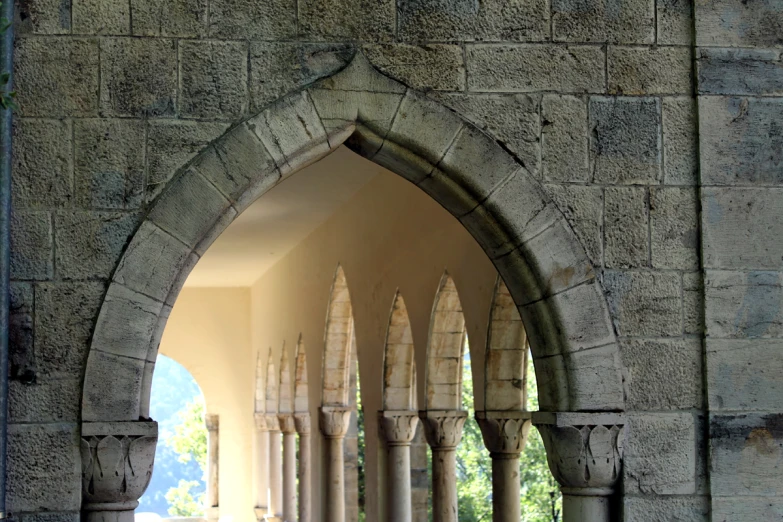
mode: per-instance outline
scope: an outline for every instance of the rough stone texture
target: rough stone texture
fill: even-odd
[[[783,310],[780,305],[783,300],[783,278],[779,272],[763,271],[735,272],[730,271],[707,270],[705,276],[705,317],[707,336],[718,338],[736,338],[783,337]]]
[[[679,336],[682,332],[681,320],[682,312],[680,275],[675,273],[645,271],[635,272],[607,271],[604,278],[604,284],[618,334],[622,336],[645,336],[650,337]]]
[[[51,278],[54,270],[53,248],[52,218],[50,212],[36,211],[16,211],[11,215],[10,232],[11,255],[10,260],[11,279],[34,280],[45,280]]]
[[[688,188],[664,188],[652,187],[650,191],[650,217],[651,253],[652,267],[660,269],[675,269],[696,270],[699,266],[699,234],[698,195],[695,190]]]
[[[688,45],[692,43],[693,25],[693,0],[659,0],[656,2],[657,12],[657,43],[667,45]]]
[[[35,382],[36,376],[33,330],[34,296],[33,285],[29,283],[11,283],[10,287],[9,306],[9,379],[24,384],[30,384]]]
[[[601,0],[586,3],[575,0],[552,0],[552,15],[553,37],[556,41],[586,42],[635,43],[641,44],[653,42],[655,38],[654,24],[654,2],[650,0],[621,0],[617,1]]]
[[[162,309],[162,304],[148,297],[128,289],[120,285],[112,285],[107,293],[96,324],[96,331],[93,341],[101,352],[142,360],[147,359],[150,354],[153,361],[156,353],[149,354],[149,346],[158,322],[158,317]]]
[[[659,100],[654,98],[596,97],[590,99],[589,107],[592,163],[594,181],[604,183],[619,183],[644,184],[659,183],[661,175],[660,132],[659,126],[660,116]]]
[[[131,0],[131,14],[133,21],[133,34],[140,36],[164,36],[187,37],[198,37],[206,35],[207,0]]]
[[[703,48],[698,50],[698,84],[699,92],[703,94],[758,95],[772,95],[779,96],[783,95],[783,63],[781,63],[781,51],[768,49],[717,49]]]
[[[647,413],[629,415],[629,425],[625,448],[623,472],[623,483],[625,492],[664,495],[695,493],[696,455],[694,449],[696,445],[696,425],[693,413]]]
[[[294,36],[296,32],[296,0],[270,0],[261,2],[254,0],[212,0],[209,5],[209,36],[213,38],[274,40],[279,39],[284,39]]]
[[[626,496],[623,502],[625,519],[641,522],[699,522],[709,519],[710,511],[710,501],[709,497],[685,496],[672,496],[646,497]]]
[[[72,130],[70,121],[18,119],[14,120],[12,194],[15,208],[65,206],[70,202],[73,188]]]
[[[145,147],[144,142],[145,135],[143,122],[136,120],[113,120],[88,119],[74,121],[74,203],[84,208],[121,209],[136,209],[142,204],[144,192]]]
[[[468,76],[467,88],[472,91],[497,92],[516,92],[559,91],[565,93],[600,93],[605,91],[604,63],[605,59],[604,52],[600,48],[592,46],[577,46],[541,45],[532,44],[528,45],[471,45],[467,47],[466,55]]]
[[[55,246],[56,252],[55,261],[58,277],[66,279],[83,279],[96,278],[107,279],[113,270],[131,235],[137,227],[139,220],[138,213],[105,212],[62,211],[55,214]]]
[[[640,187],[617,187],[605,189],[604,232],[604,259],[606,267],[619,268],[645,267],[649,265],[649,205],[647,189]]]
[[[98,39],[76,38],[63,38],[28,37],[16,39],[14,62],[14,85],[19,94],[20,112],[22,116],[33,117],[83,117],[96,116],[98,111],[99,56]]]
[[[746,4],[738,3],[732,0],[716,0],[711,2],[697,4],[696,17],[696,44],[700,46],[718,46],[779,47],[783,46],[783,11],[774,0],[767,0],[751,2]]]
[[[370,62],[383,73],[390,76],[415,89],[428,90],[458,91],[465,90],[465,65],[463,61],[463,51],[459,46],[438,44],[416,46],[395,44],[397,45],[372,45],[362,48]]]
[[[146,188],[148,201],[157,196],[177,171],[212,141],[225,132],[228,127],[228,123],[164,120],[150,122],[147,133],[147,158],[148,170]]]
[[[70,32],[71,26],[71,5],[60,0],[36,0],[24,2],[16,2],[14,25],[16,33],[21,35],[32,34],[66,34]]]
[[[775,520],[783,518],[783,503],[778,498],[764,497],[717,497],[712,497],[712,509],[711,514],[714,520],[726,521],[743,519],[754,520]]]
[[[695,273],[687,273],[683,274],[683,290],[684,334],[689,335],[696,334],[701,335],[704,331],[704,291],[703,278],[701,272]]]
[[[251,42],[250,47],[250,93],[253,110],[257,111],[269,103],[294,90],[338,71],[348,64],[354,52],[353,46],[343,44],[324,44],[275,42]]]
[[[77,422],[79,418],[79,406],[81,398],[81,378],[75,377],[68,379],[55,379],[47,378],[41,382],[31,383],[22,383],[18,381],[12,381],[9,386],[9,422],[14,423],[49,422]]]
[[[593,264],[597,266],[603,265],[603,220],[604,194],[600,187],[592,187],[577,185],[552,185],[546,185],[546,191],[566,218],[584,247]]]
[[[247,44],[236,42],[202,42],[190,41],[179,43],[180,113],[183,117],[232,120],[236,119],[246,111],[248,106],[248,83]]]
[[[690,94],[694,88],[691,74],[691,50],[686,47],[659,47],[655,48],[639,47],[621,47],[609,46],[607,59],[608,63],[608,89],[610,93],[624,95],[661,94]]]
[[[783,392],[783,385],[778,378],[783,370],[783,362],[780,356],[783,350],[783,340],[749,340],[743,339],[729,340],[711,339],[707,345],[707,369],[709,400],[710,408],[716,410],[730,410],[745,411],[760,410],[775,411],[779,406],[779,398]]]
[[[463,0],[451,1],[402,0],[398,4],[398,14],[399,36],[404,41],[523,41],[537,41],[548,40],[550,35],[548,2],[540,0],[526,0],[519,2],[506,2],[502,0],[493,0],[477,3]]]
[[[783,133],[778,129],[783,118],[783,99],[701,97],[699,103],[701,163],[702,178],[704,185],[747,184],[783,184]]]
[[[113,38],[101,40],[101,112],[107,116],[169,116],[174,114],[177,94],[177,65],[176,42],[172,40],[140,39],[132,38]]]
[[[702,387],[702,344],[699,338],[691,339],[661,340],[633,340],[625,341],[620,344],[627,393],[626,406],[631,410],[645,411],[687,409],[698,409],[702,407],[703,400]]]
[[[308,39],[323,40],[357,40],[367,42],[383,42],[393,40],[395,29],[395,0],[298,0],[298,13],[299,33]]]
[[[704,265],[711,268],[742,269],[780,269],[783,265],[783,243],[780,239],[783,233],[783,222],[776,217],[781,215],[783,200],[783,188],[704,188],[702,192],[702,216]],[[748,237],[753,237],[755,241],[747,242]]]
[[[541,120],[542,124],[541,137],[542,173],[544,180],[556,182],[571,182],[588,181],[590,176],[588,155],[587,124],[587,105],[583,99],[572,96],[544,95],[541,104]]]
[[[17,515],[20,522],[79,522],[80,518],[80,513],[74,513],[62,512],[60,513],[50,513],[28,514]]]
[[[72,2],[73,33],[105,35],[126,35],[130,33],[130,26],[131,18],[129,1],[125,0],[77,0]]]
[[[695,100],[689,97],[677,97],[675,98],[663,98],[662,105],[663,146],[664,164],[664,182],[668,185],[695,185],[697,181],[697,171],[698,165],[697,150],[698,142],[696,130],[697,122]]]
[[[27,512],[65,510],[79,511],[81,501],[81,487],[78,428],[76,424],[14,424],[9,426],[8,445],[8,502],[17,512]]]

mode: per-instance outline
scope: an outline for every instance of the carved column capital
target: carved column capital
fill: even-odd
[[[101,511],[131,511],[138,506],[138,500],[147,488],[151,477],[158,435],[158,427],[156,421],[146,422],[127,422],[83,423],[82,428],[81,441],[83,509],[88,512]]]
[[[219,415],[215,414],[205,414],[205,423],[208,431],[213,432],[219,430]]]
[[[481,430],[484,443],[493,458],[499,458],[505,455],[515,459],[524,449],[530,429],[532,425],[530,412],[518,411],[476,411],[475,416]]]
[[[463,427],[468,414],[467,411],[459,410],[426,410],[419,412],[419,416],[423,423],[426,438],[428,443],[433,450],[454,450],[461,440]]]
[[[295,434],[296,432],[294,415],[291,413],[282,413],[278,415],[278,419],[281,431],[286,434]]]
[[[625,416],[620,413],[560,413],[534,412],[533,423],[540,432],[547,452],[548,463],[551,471],[559,483],[564,494],[580,496],[610,496],[621,473],[625,430]]]
[[[309,413],[294,413],[294,421],[296,430],[300,435],[311,434],[311,419]]]
[[[418,415],[417,411],[399,410],[391,411],[379,411],[378,414],[380,429],[389,445],[410,445],[415,435],[418,422]]]
[[[346,407],[322,406],[320,409],[320,427],[324,436],[328,438],[343,438],[347,433],[349,425],[352,408]]]
[[[260,432],[267,431],[266,418],[265,414],[257,412],[254,414],[254,418],[256,430]]]
[[[277,413],[267,413],[265,416],[266,426],[268,431],[272,432],[281,431],[280,422]]]

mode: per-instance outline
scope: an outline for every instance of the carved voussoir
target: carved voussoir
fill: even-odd
[[[492,455],[519,455],[524,449],[529,431],[532,425],[531,421],[532,413],[524,411],[477,411],[475,417],[480,427],[485,445]]]
[[[352,410],[348,407],[334,406],[324,406],[320,408],[320,425],[323,435],[328,438],[343,438],[347,433],[349,427],[349,423]]]
[[[463,427],[468,414],[467,411],[459,410],[426,410],[419,412],[419,416],[423,423],[426,437],[428,443],[433,450],[448,449],[455,449],[461,440]]]
[[[399,410],[392,411],[379,411],[379,422],[380,428],[388,444],[393,445],[410,445],[415,435],[418,422],[418,415],[417,411]]]

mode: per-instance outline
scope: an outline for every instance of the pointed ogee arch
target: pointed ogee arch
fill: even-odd
[[[349,406],[351,358],[351,345],[353,338],[353,317],[350,296],[345,275],[342,267],[338,265],[334,278],[329,301],[326,324],[323,359],[323,383],[322,406]]]
[[[295,367],[295,378],[294,411],[298,413],[304,413],[309,412],[309,394],[306,355],[301,333],[297,343]]]
[[[294,401],[290,367],[288,353],[288,352],[284,344],[282,351],[280,366],[279,395],[279,413],[293,413]]]
[[[376,71],[360,51],[346,69],[299,92],[285,96],[217,139],[175,175],[152,205],[115,269],[96,323],[85,370],[81,417],[84,422],[135,421],[148,416],[149,387],[159,342],[169,314],[187,275],[214,240],[247,206],[282,179],[328,154],[341,144],[413,182],[458,218],[484,249],[504,279],[526,325],[540,386],[540,408],[549,411],[617,411],[625,408],[619,351],[604,293],[585,251],[565,218],[519,160],[483,132],[437,102]]]
[[[273,358],[273,351],[270,346],[267,360],[266,375],[265,398],[265,414],[274,414],[278,412],[279,396],[279,385],[278,380],[279,376]]]
[[[384,410],[415,410],[416,404],[415,369],[413,336],[406,306],[402,296],[397,290],[390,314],[385,342],[384,360],[383,405]]]

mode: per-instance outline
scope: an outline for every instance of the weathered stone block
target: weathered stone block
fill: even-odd
[[[690,94],[693,88],[691,49],[687,47],[626,47],[608,46],[608,88],[610,93],[630,95],[653,94]]]
[[[702,192],[702,217],[704,266],[712,268],[764,269],[780,269],[783,265],[783,243],[780,239],[783,232],[783,223],[779,218],[783,209],[783,189],[775,188],[705,188]]]
[[[207,9],[207,0],[131,0],[131,13],[133,21],[133,34],[141,36],[200,37],[206,35]]]
[[[765,271],[737,272],[712,270],[707,270],[705,276],[705,318],[707,337],[721,338],[762,337],[783,337],[783,310],[780,305],[783,300],[783,278],[779,272]]]
[[[13,162],[12,195],[15,208],[36,207],[48,208],[68,205],[72,196],[73,148],[71,121],[15,119],[13,123]]]
[[[708,3],[697,3],[696,10],[696,45],[700,46],[765,47],[783,47],[783,11],[775,1],[762,1],[745,4],[731,0],[716,0]]]
[[[269,40],[290,38],[296,35],[296,29],[297,5],[295,0],[272,0],[260,2],[253,0],[211,0],[209,7],[209,35],[214,38],[247,39],[256,39]]]
[[[783,371],[783,361],[781,357],[783,350],[783,340],[758,339],[750,340],[740,339],[732,340],[708,339],[706,356],[710,410],[737,410],[741,411],[760,410],[777,410],[780,404],[780,398],[783,394],[783,385],[780,381],[779,377]]]
[[[769,49],[721,49],[701,48],[698,52],[698,81],[699,92],[703,94],[748,95],[772,95],[779,96],[783,95],[783,63],[781,63],[781,51]]]
[[[330,146],[334,147],[337,140],[344,139],[344,135],[339,131],[351,127],[356,121],[363,127],[368,129],[377,136],[386,136],[399,107],[403,94],[397,93],[318,89],[312,88],[309,92],[319,116],[330,139]],[[355,136],[351,136],[346,144],[360,154],[365,151],[361,148],[357,149],[352,147]],[[330,132],[338,132],[334,137]],[[374,152],[367,151],[370,156]]]
[[[175,40],[126,38],[112,38],[101,40],[101,108],[104,115],[121,116],[174,116],[177,92],[177,67],[176,44]]]
[[[109,289],[97,320],[93,343],[101,352],[139,359],[147,359],[149,351],[150,342],[158,324],[158,317],[162,309],[163,304],[148,297],[128,289],[120,285],[114,284]]]
[[[140,400],[145,361],[141,359],[119,356],[102,352],[94,349],[90,354],[86,368],[86,373],[91,378],[86,382],[83,394],[82,421],[99,421],[103,422],[112,420],[131,421],[137,421],[140,413]]]
[[[498,92],[519,92],[558,91],[566,93],[601,93],[605,91],[604,63],[605,59],[604,51],[597,46],[569,46],[540,44],[520,45],[477,45],[468,46],[466,52],[468,77],[467,88],[471,91]]]
[[[64,377],[81,379],[95,320],[102,302],[105,291],[105,284],[101,282],[82,282],[78,283],[41,283],[36,286],[35,319],[35,346],[38,362],[38,373],[46,377],[62,378]]]
[[[184,117],[232,120],[236,119],[246,112],[248,105],[247,83],[248,79],[247,44],[242,42],[187,41],[179,43],[180,89],[180,112]]]
[[[539,278],[539,284],[545,295],[551,295],[572,287],[594,278],[595,274],[591,263],[584,250],[565,219],[561,218],[548,228],[525,244],[525,248],[536,253],[534,268]]]
[[[632,43],[642,44],[655,42],[654,2],[650,0],[623,0],[615,1],[601,0],[593,2],[581,2],[577,0],[552,0],[552,15],[553,37],[555,41],[588,42]]]
[[[692,36],[693,32],[693,0],[660,0],[656,2],[657,12],[657,43],[667,45],[690,45],[693,40]]]
[[[540,41],[550,39],[548,3],[540,0],[526,0],[519,2],[507,2],[500,0],[494,0],[478,3],[463,0],[449,1],[404,0],[398,3],[398,13],[399,35],[402,40],[415,42],[426,41]]]
[[[137,213],[69,211],[62,211],[55,214],[55,241],[56,253],[55,260],[58,277],[65,279],[73,279],[108,278],[115,266],[131,235],[137,226],[140,218]]]
[[[71,26],[71,5],[60,0],[31,0],[24,2],[17,2],[14,21],[15,31],[19,34],[66,34],[70,32]]]
[[[564,369],[569,377],[568,390],[569,411],[617,410],[623,407],[624,401],[624,394],[622,384],[622,378],[619,371],[620,366],[619,351],[614,343],[605,346],[563,354]]]
[[[22,522],[79,522],[80,518],[80,514],[78,513],[60,512],[62,513],[41,513],[20,515],[18,519]]]
[[[128,1],[122,0],[77,0],[72,3],[72,14],[73,32],[81,34],[112,35],[125,35],[130,34],[130,6]]]
[[[661,179],[660,109],[658,99],[653,98],[593,97],[589,104],[589,116],[592,133],[591,149],[594,178],[595,182],[610,183],[657,184]]]
[[[10,286],[8,328],[9,356],[9,380],[27,384],[34,382],[36,377],[36,365],[33,340],[33,320],[34,308],[33,285],[29,283],[16,283],[12,282]]]
[[[712,414],[710,420],[710,470],[711,489],[713,496],[752,496],[779,497],[783,492],[783,486],[779,479],[783,465],[780,448],[783,441],[783,415],[776,413],[748,413],[730,415]]]
[[[627,519],[642,522],[702,522],[709,519],[710,511],[710,498],[702,496],[667,496],[649,497],[625,496],[623,502],[624,514]]]
[[[78,425],[74,424],[11,424],[8,431],[8,505],[15,512],[23,512],[79,510],[81,502],[81,486]]]
[[[683,308],[684,334],[696,334],[700,335],[704,333],[704,289],[702,272],[683,273]]]
[[[668,185],[696,185],[698,164],[696,126],[697,128],[696,107],[695,99],[688,97],[681,98],[663,98],[662,107],[663,145],[664,167],[664,182]]]
[[[783,99],[699,97],[701,175],[704,185],[763,184],[783,184],[783,134],[779,130],[780,122],[783,118]]]
[[[228,123],[221,123],[167,120],[149,122],[147,145],[148,176],[147,183],[147,201],[151,200],[160,193],[179,168],[183,166],[212,141],[225,132],[229,125]]]
[[[308,39],[325,40],[356,40],[366,42],[384,42],[393,40],[396,27],[395,10],[395,0],[299,0],[298,5],[298,13],[299,33]]]
[[[544,95],[541,104],[541,118],[542,124],[541,135],[542,174],[545,181],[564,182],[574,182],[585,181],[589,180],[587,116],[587,105],[583,99],[572,96]]]
[[[11,423],[20,423],[43,422],[49,423],[72,422],[78,422],[81,397],[81,379],[75,377],[66,379],[57,379],[47,378],[34,383],[27,384],[17,381],[11,381],[9,388],[9,414]]]
[[[690,413],[648,413],[646,414],[629,414],[623,470],[623,480],[625,493],[638,493],[662,495],[695,494],[696,455],[696,432],[694,415]]]
[[[466,74],[462,50],[459,46],[442,44],[420,45],[412,45],[391,44],[387,45],[371,45],[363,47],[364,52],[371,63],[383,73],[394,78],[411,87],[421,90],[460,91],[465,90],[465,78]]]
[[[628,340],[620,344],[627,392],[626,407],[631,410],[659,410],[698,409],[702,407],[702,340],[695,338],[670,340]]]
[[[341,44],[293,43],[282,42],[251,42],[250,47],[250,93],[253,110],[258,110],[284,95],[321,78],[331,75],[347,65],[353,56],[354,50],[352,46]]]
[[[616,268],[649,267],[649,223],[648,194],[647,189],[640,187],[606,187],[605,195],[604,223],[605,227],[604,240],[604,258],[606,267]]]
[[[98,111],[99,53],[97,39],[75,38],[51,38],[25,37],[16,40],[14,62],[14,87],[19,93],[20,112],[22,116],[55,118],[60,117],[85,117],[96,116]]]
[[[679,336],[682,332],[681,318],[682,312],[680,275],[675,273],[646,271],[637,272],[606,271],[604,278],[604,284],[615,325],[620,336],[645,336],[650,337]]]
[[[765,497],[731,496],[721,497],[713,496],[711,504],[712,508],[711,513],[713,520],[774,520],[783,518],[783,503],[779,498]]]
[[[34,211],[16,211],[11,214],[10,233],[10,242],[11,246],[10,259],[10,275],[11,279],[36,280],[44,280],[52,278],[54,272],[52,218],[50,212]]]
[[[665,188],[651,187],[650,192],[651,259],[653,268],[665,268],[695,270],[699,268],[699,228],[698,195],[696,189],[684,188]]]
[[[603,232],[603,215],[604,201],[603,190],[599,187],[592,187],[577,185],[559,185],[551,184],[545,186],[546,191],[566,218],[585,249],[594,266],[601,266],[603,262],[602,248]]]
[[[143,200],[145,160],[144,155],[144,123],[137,120],[110,120],[87,119],[74,121],[74,137],[75,153],[74,184],[75,202],[78,206],[86,208],[121,209],[134,209],[140,207]]]

